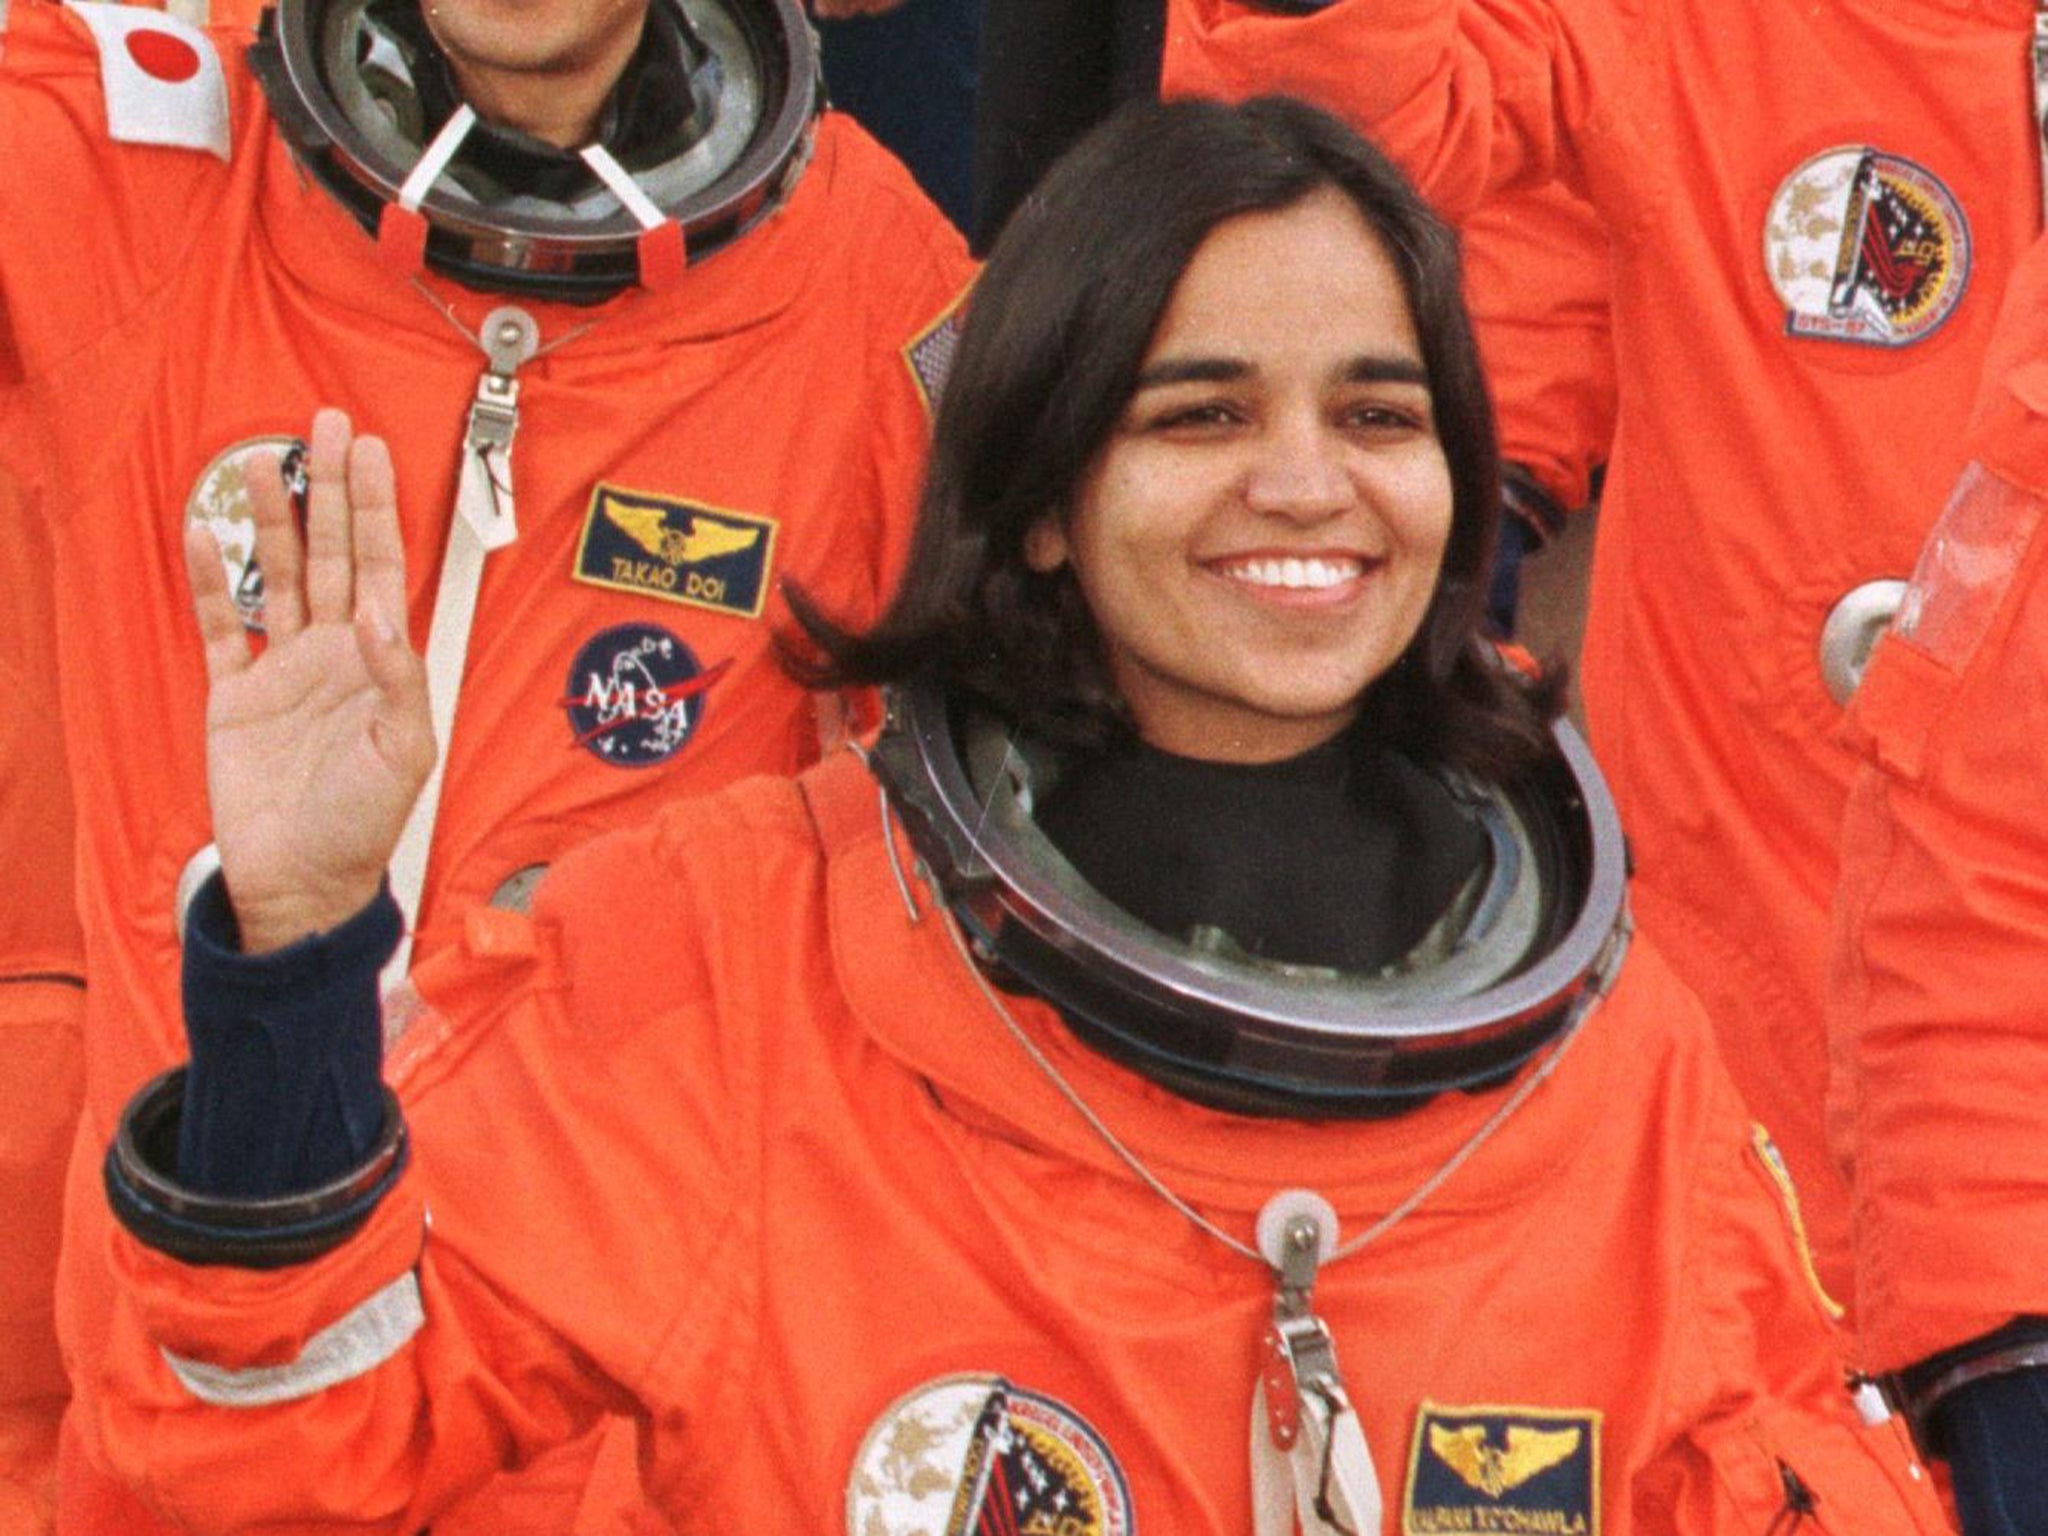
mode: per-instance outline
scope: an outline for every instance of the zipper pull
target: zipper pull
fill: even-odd
[[[1273,1321],[1264,1337],[1250,1429],[1255,1536],[1291,1536],[1296,1527],[1306,1536],[1379,1536],[1382,1508],[1381,1493],[1360,1422],[1339,1371],[1333,1339],[1326,1324],[1313,1312],[1312,1295],[1318,1269],[1336,1247],[1337,1219],[1328,1202],[1308,1191],[1287,1191],[1268,1202],[1259,1219],[1260,1248],[1276,1275]]]
[[[467,419],[457,512],[469,525],[485,551],[506,547],[517,538],[511,452],[519,422],[517,369],[537,350],[538,328],[531,316],[513,305],[494,309],[484,320],[479,338],[489,361],[479,379]]]
[[[1816,1496],[1787,1462],[1777,1457],[1776,1464],[1783,1492],[1783,1502],[1765,1530],[1765,1536],[1774,1536],[1795,1531],[1806,1520],[1815,1516],[1818,1503]]]

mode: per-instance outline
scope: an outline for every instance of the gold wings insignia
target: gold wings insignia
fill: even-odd
[[[1429,1428],[1430,1447],[1434,1454],[1470,1486],[1492,1493],[1497,1491],[1486,1487],[1493,1469],[1488,1456],[1498,1457],[1485,1444],[1485,1426],[1469,1425],[1455,1431],[1432,1423]]]
[[[1570,1458],[1578,1449],[1584,1436],[1581,1429],[1542,1430],[1523,1426],[1510,1426],[1506,1432],[1506,1450],[1497,1450],[1485,1443],[1486,1431],[1484,1425],[1469,1425],[1455,1431],[1433,1423],[1430,1427],[1430,1445],[1433,1452],[1467,1484],[1495,1498]]]
[[[689,531],[680,541],[680,563],[694,563],[747,549],[759,540],[761,530],[757,527],[736,527],[693,517]]]
[[[1511,1489],[1570,1458],[1578,1450],[1583,1438],[1583,1430],[1575,1428],[1546,1431],[1522,1426],[1512,1426],[1506,1431],[1507,1448],[1501,1459],[1502,1490]]]
[[[650,554],[659,557],[663,555],[663,536],[665,532],[665,513],[661,507],[637,506],[607,495],[603,499],[603,511],[607,519],[622,530],[640,547]]]

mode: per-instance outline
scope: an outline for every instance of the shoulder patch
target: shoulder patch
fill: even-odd
[[[230,130],[226,82],[217,52],[206,33],[174,17],[144,7],[88,0],[75,0],[70,8],[92,33],[98,46],[110,137],[116,142],[204,150],[225,161],[230,155]]]
[[[1600,1415],[1595,1409],[1572,1411],[1500,1405],[1448,1406],[1425,1401],[1419,1407],[1402,1512],[1401,1536],[1447,1536],[1489,1532],[1527,1533],[1531,1536],[1600,1536]]]

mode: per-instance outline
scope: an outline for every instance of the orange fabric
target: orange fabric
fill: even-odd
[[[791,771],[816,755],[813,703],[775,666],[769,641],[788,579],[853,620],[875,613],[903,556],[929,417],[911,346],[953,301],[971,270],[960,241],[894,162],[849,122],[828,115],[789,206],[658,298],[632,293],[591,308],[525,302],[547,351],[524,366],[514,469],[520,538],[486,568],[418,935],[423,961],[459,932],[461,912],[595,830],[638,817],[665,800],[758,771]],[[178,547],[188,499],[222,450],[263,436],[302,434],[316,405],[337,402],[393,446],[407,529],[414,637],[422,643],[454,497],[459,446],[484,357],[472,337],[499,297],[392,279],[364,234],[292,165],[230,35],[218,33],[236,139],[232,158],[107,142],[95,46],[68,9],[17,4],[0,61],[0,304],[32,407],[50,428],[48,521],[56,566],[66,737],[80,776],[81,902],[89,914],[86,1114],[71,1182],[59,1325],[88,1386],[101,1346],[109,1287],[97,1164],[118,1111],[143,1079],[182,1057],[172,913],[177,876],[208,837],[201,764],[202,673]],[[759,617],[575,579],[585,539],[605,532],[598,488],[755,521],[764,568]],[[626,650],[646,640],[657,682],[688,652],[711,683],[682,749],[626,768],[601,757],[611,733],[580,740],[569,703],[636,674]],[[665,527],[680,539],[696,513],[672,509]]]
[[[78,979],[82,973],[82,935],[71,891],[74,823],[60,720],[61,692],[52,629],[52,580],[56,563],[53,542],[42,514],[43,502],[14,476],[0,457],[0,636],[0,695],[7,703],[0,725],[0,848],[5,850],[11,893],[0,905],[0,978]]]
[[[1561,510],[1578,511],[1590,501],[1592,473],[1608,457],[1615,415],[1615,374],[1608,311],[1606,236],[1588,206],[1559,184],[1487,198],[1461,225],[1466,292],[1493,392],[1502,457],[1527,469]]]
[[[207,23],[212,28],[239,28],[253,33],[264,11],[273,7],[275,0],[207,0]]]
[[[845,754],[793,784],[759,779],[579,853],[545,887],[534,922],[493,913],[429,980],[453,1013],[410,1039],[394,1067],[416,1147],[406,1181],[351,1244],[298,1271],[189,1270],[118,1237],[125,1294],[105,1434],[150,1496],[206,1529],[302,1530],[318,1511],[410,1531],[481,1462],[525,1452],[624,1399],[641,1419],[648,1487],[685,1528],[769,1533],[912,1528],[907,1514],[862,1524],[884,1498],[913,1500],[938,1530],[961,1469],[935,1451],[945,1425],[889,1415],[918,1386],[977,1372],[1051,1399],[1088,1424],[1128,1501],[1126,1523],[1077,1517],[1070,1529],[1240,1536],[1250,1529],[1246,1417],[1272,1291],[1267,1273],[1198,1232],[1115,1161],[1002,1030],[935,916],[909,921],[889,867],[871,779]],[[1523,1405],[1596,1427],[1598,1530],[1757,1533],[1783,1508],[1782,1461],[1814,1491],[1823,1529],[1937,1533],[1942,1523],[1896,1424],[1865,1430],[1848,1410],[1835,1336],[1799,1269],[1790,1223],[1692,1001],[1643,945],[1558,1072],[1416,1213],[1317,1279],[1315,1307],[1331,1326],[1391,1510],[1400,1509],[1422,1404]],[[1453,1095],[1393,1121],[1322,1125],[1228,1116],[1174,1098],[1080,1046],[1041,1004],[1014,1010],[1076,1088],[1171,1186],[1240,1236],[1275,1190],[1311,1180],[1356,1234],[1434,1172],[1495,1108],[1499,1094]],[[400,1273],[417,1254],[427,1325],[383,1366],[283,1407],[219,1410],[185,1394],[156,1349],[229,1366],[275,1362]]]
[[[1280,17],[1231,0],[1171,0],[1165,62],[1169,88],[1236,93],[1295,86],[1370,127],[1448,211],[1461,214],[1491,192],[1560,176],[1590,201],[1610,237],[1619,415],[1595,558],[1581,676],[1593,742],[1612,781],[1637,860],[1640,919],[1713,1015],[1741,1090],[1778,1139],[1804,1193],[1824,1276],[1848,1300],[1849,1195],[1823,1129],[1829,1070],[1822,999],[1839,826],[1853,765],[1816,660],[1823,622],[1840,598],[1869,579],[1904,577],[1962,461],[1963,425],[2007,277],[2039,227],[2040,163],[2024,61],[2036,10],[2032,0],[1839,0],[1706,6],[1667,0],[1340,0],[1309,18]],[[1855,176],[1880,164],[1899,189],[1884,211],[1918,207],[1940,238],[1894,232],[1884,281],[1914,285],[1930,307],[1885,345],[1821,335],[1804,307],[1828,298],[1834,263],[1862,259],[1832,210]]]
[[[51,546],[30,492],[0,465],[0,695],[8,705],[0,720],[0,849],[8,874],[8,895],[0,901],[0,1212],[6,1212],[6,1237],[0,1241],[0,1530],[18,1536],[50,1529],[54,1504],[56,1435],[68,1390],[54,1332],[53,1299],[65,1164],[82,1095],[83,946],[72,896],[72,815],[58,715],[60,691],[51,641]]]
[[[1973,498],[2016,534],[2032,529],[2005,575],[1969,595],[1983,637],[1965,653],[1930,654],[1924,634],[1894,634],[1879,645],[1852,714],[1867,755],[1845,821],[1832,1006],[1845,1083],[1839,1122],[1855,1172],[1857,1252],[1864,1334],[1879,1365],[1903,1366],[2000,1326],[2018,1313],[2048,1313],[2048,1175],[2044,1175],[2041,1105],[2048,1096],[2048,1033],[2042,1026],[2042,956],[2048,932],[2048,585],[2048,242],[2040,241],[2015,279],[1969,448],[1996,475]],[[1945,577],[1939,549],[1929,546],[1930,586]],[[1942,529],[1971,512],[1959,498]],[[1961,555],[1982,562],[1987,542]]]

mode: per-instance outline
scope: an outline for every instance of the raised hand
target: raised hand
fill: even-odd
[[[279,475],[252,465],[248,480],[256,525],[255,550],[264,575],[266,647],[257,657],[231,598],[218,545],[202,523],[188,523],[184,548],[209,679],[207,714],[208,784],[215,840],[246,952],[264,952],[341,923],[371,901],[435,756],[424,666],[407,642],[404,557],[390,456],[379,438],[355,438],[343,412],[323,409],[314,419],[309,445],[306,535],[302,543]]]

